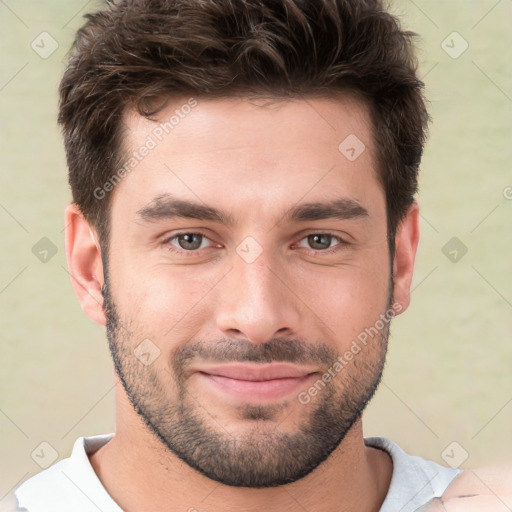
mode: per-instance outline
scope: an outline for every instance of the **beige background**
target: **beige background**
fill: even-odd
[[[512,198],[511,146],[512,110],[512,0],[400,0],[392,5],[406,26],[422,35],[419,57],[434,120],[421,172],[419,202],[422,209],[422,231],[410,310],[394,321],[388,362],[381,388],[366,413],[365,435],[384,435],[396,440],[405,450],[440,462],[449,461],[467,467],[512,461],[512,257]],[[104,331],[84,316],[73,294],[66,266],[63,242],[63,210],[70,198],[61,138],[56,123],[56,91],[63,69],[63,60],[84,12],[94,10],[97,2],[62,0],[0,0],[0,163],[1,167],[0,220],[2,247],[0,254],[1,367],[0,372],[0,499],[19,483],[40,470],[39,464],[57,458],[67,457],[76,437],[114,431],[113,379]],[[58,252],[43,264],[31,250],[43,236],[51,240]],[[455,236],[468,250],[457,262],[451,262],[441,249]],[[60,46],[48,56],[54,39]],[[467,41],[469,48],[455,59]]]

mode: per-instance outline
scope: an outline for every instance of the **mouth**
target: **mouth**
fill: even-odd
[[[230,396],[242,401],[273,401],[284,398],[310,382],[318,372],[314,369],[282,364],[261,365],[245,364],[233,364],[229,365],[204,367],[194,370],[200,379],[214,392]]]

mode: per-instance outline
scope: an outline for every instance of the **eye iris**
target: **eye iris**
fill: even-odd
[[[191,233],[179,235],[177,237],[180,247],[187,250],[191,250],[200,248],[203,235],[199,234]],[[331,243],[332,235],[326,234],[314,234],[308,236],[308,241],[310,245],[313,249],[325,249],[329,248]]]
[[[308,241],[310,245],[313,249],[326,249],[330,247],[331,237],[332,239],[331,235],[325,234],[316,234],[312,235],[308,235]],[[326,245],[323,248],[322,245]],[[317,246],[320,245],[320,247]]]
[[[201,246],[202,236],[203,235],[191,233],[187,234],[178,235],[178,242],[181,248],[190,250],[197,249]],[[195,242],[194,240],[195,237]]]

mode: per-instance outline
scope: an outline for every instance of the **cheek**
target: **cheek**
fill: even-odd
[[[325,272],[305,273],[301,274],[299,284],[304,302],[317,317],[327,328],[328,337],[334,336],[344,344],[348,343],[367,327],[374,325],[380,314],[385,312],[387,306],[389,271],[386,266],[388,262],[381,262],[378,269],[373,265],[353,264],[334,269],[330,269]]]
[[[217,270],[199,271],[192,266],[188,269],[172,267],[167,265],[156,265],[150,268],[141,265],[137,271],[132,271],[125,265],[119,265],[116,270],[116,302],[121,312],[132,323],[132,329],[137,335],[157,340],[166,339],[180,339],[184,337],[188,340],[199,327],[209,313],[204,309],[208,307],[208,295],[223,274]]]
[[[142,256],[130,262],[128,258],[113,260],[111,266],[111,278],[114,297],[121,315],[131,326],[138,339],[173,340],[177,343],[186,343],[202,330],[215,329],[215,318],[224,304],[231,304],[231,299],[222,294],[235,293],[238,285],[226,273],[230,268],[219,263],[182,266],[160,263],[149,265]],[[335,339],[347,344],[363,330],[374,323],[385,310],[387,297],[389,272],[387,259],[383,258],[382,248],[364,251],[347,260],[341,265],[315,265],[303,262],[283,266],[282,271],[290,295],[289,300],[308,320],[303,327],[312,338],[319,335],[325,339]]]

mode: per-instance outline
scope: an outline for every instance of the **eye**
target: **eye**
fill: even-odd
[[[309,245],[312,250],[319,251],[329,253],[333,252],[339,249],[341,245],[347,245],[348,243],[340,237],[331,233],[313,233],[308,235],[302,239]],[[333,246],[332,243],[334,241],[339,242]],[[334,250],[327,250],[332,249]]]
[[[182,255],[193,255],[197,253],[201,250],[215,245],[205,234],[197,232],[183,232],[177,233],[163,241],[165,247],[169,252]],[[298,245],[300,247],[304,247],[304,242],[308,244],[309,248],[314,251],[329,254],[337,251],[350,244],[338,235],[332,233],[322,232],[317,233],[312,233],[302,238]]]
[[[210,241],[203,233],[184,232],[175,234],[171,237],[165,240],[166,247],[169,251],[178,253],[189,252],[195,252],[209,246],[204,242]],[[174,249],[175,246],[178,249]]]

